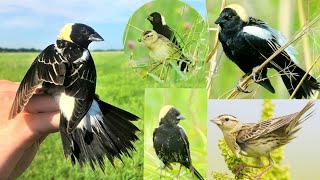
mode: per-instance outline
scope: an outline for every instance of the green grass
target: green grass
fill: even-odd
[[[191,156],[193,165],[200,173],[204,177],[206,177],[207,171],[206,151],[207,133],[207,128],[206,124],[207,120],[207,95],[205,89],[178,89],[174,88],[170,89],[161,89],[147,88],[145,95],[145,120],[144,127],[145,131],[144,138],[145,142],[144,144],[145,148],[144,155],[144,179],[160,179],[160,169],[163,165],[158,158],[155,153],[152,140],[153,134],[153,130],[158,126],[160,109],[164,106],[170,104],[177,108],[186,119],[181,121],[179,123],[185,130],[189,140]],[[162,171],[161,179],[171,179],[177,175],[180,164],[173,165],[173,170]],[[192,179],[192,176],[188,169],[182,168],[179,179]]]
[[[152,24],[145,18],[153,12],[158,12],[165,17],[166,24],[175,32],[175,35],[180,43],[183,52],[185,56],[194,63],[194,68],[185,75],[177,73],[172,67],[170,69],[166,80],[175,83],[185,78],[190,80],[200,77],[204,80],[205,73],[204,59],[206,58],[208,51],[208,32],[204,20],[196,10],[182,2],[177,0],[162,0],[160,1],[153,1],[144,5],[135,12],[129,20],[125,31],[123,40],[124,44],[124,51],[128,59],[138,75],[144,77],[148,71],[151,75],[145,77],[150,79],[157,80],[157,77],[160,77],[160,66],[151,72],[152,67],[151,64],[156,61],[149,57],[149,50],[140,42],[138,40],[141,36],[143,31],[152,29]],[[134,47],[128,47],[129,42],[134,44]],[[174,61],[177,59],[173,59],[170,61]],[[176,62],[171,64],[176,64]]]

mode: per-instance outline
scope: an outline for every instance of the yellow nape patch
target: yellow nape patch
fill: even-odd
[[[171,108],[173,108],[173,106],[171,105],[167,105],[163,107],[162,107],[159,114],[159,121],[168,113]]]
[[[72,29],[72,25],[73,27],[74,23],[67,23],[61,30],[59,36],[58,34],[58,39],[61,40],[65,40],[71,42],[73,42],[70,37]]]
[[[224,8],[229,8],[234,10],[234,12],[235,10],[237,14],[244,22],[248,22],[249,21],[249,17],[247,12],[241,5],[237,4],[231,4],[227,6]]]

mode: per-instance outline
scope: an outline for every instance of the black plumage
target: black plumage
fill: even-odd
[[[152,12],[147,18],[152,25],[154,30],[159,34],[163,35],[164,36],[170,40],[181,50],[182,50],[182,48],[177,40],[177,39],[173,30],[166,24],[164,16],[157,12]],[[180,61],[177,61],[178,65],[180,66],[180,70],[183,71],[186,69],[187,71],[189,70],[189,66],[191,62],[191,61],[187,59],[185,55],[181,53]]]
[[[135,132],[140,130],[129,121],[138,120],[138,117],[130,113],[115,107],[102,101],[95,95],[96,81],[96,71],[94,62],[88,49],[89,44],[93,41],[102,41],[103,39],[95,30],[88,26],[83,24],[67,24],[62,29],[55,44],[50,45],[38,55],[27,72],[20,85],[10,112],[9,119],[13,118],[22,111],[24,106],[26,105],[36,89],[41,86],[42,92],[54,96],[58,102],[60,111],[60,130],[64,152],[66,158],[71,157],[73,165],[77,159],[81,167],[85,162],[89,162],[92,168],[95,169],[95,164],[99,164],[102,170],[104,170],[104,157],[106,156],[113,165],[114,156],[120,158],[122,154],[130,156],[129,150],[134,150],[132,143],[138,139]]]
[[[215,23],[220,25],[221,29],[219,33],[219,39],[223,47],[223,49],[228,58],[231,60],[247,75],[251,74],[254,68],[260,65],[278,49],[286,43],[287,41],[282,33],[272,28],[262,21],[248,16],[243,8],[238,5],[234,4],[226,7],[221,13]],[[281,75],[281,77],[290,95],[294,92],[299,83],[306,72],[295,64],[294,50],[292,46],[290,46],[278,55],[260,72],[254,75],[256,82],[271,92],[276,93],[267,76],[268,68],[272,68],[278,71]],[[296,98],[306,98],[313,94],[312,90],[320,90],[320,83],[315,78],[308,74],[306,78],[294,96]]]
[[[180,120],[184,119],[180,112],[174,107],[168,105],[168,106],[163,107],[160,113],[160,120],[159,127],[155,128],[153,135],[153,145],[156,153],[160,160],[164,163],[165,167],[172,169],[171,163],[180,163],[180,170],[182,165],[189,169],[198,179],[204,179],[201,175],[192,164],[188,138],[183,128],[180,126],[178,124]]]

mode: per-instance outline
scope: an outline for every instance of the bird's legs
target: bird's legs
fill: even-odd
[[[182,166],[182,164],[180,164],[180,166],[177,176],[178,179],[179,177]]]
[[[242,170],[248,167],[253,168],[257,168],[259,169],[264,167],[264,163],[263,165],[262,161],[260,157],[258,158],[257,159],[258,163],[259,163],[258,165],[254,165],[242,164],[238,165],[237,167],[233,169],[233,173],[234,171],[236,178]]]
[[[245,90],[248,86],[249,85],[245,85],[244,89],[242,86],[241,88],[241,84],[242,80],[247,76],[245,75],[241,77],[237,82],[237,83],[236,87],[239,92],[247,93],[251,93],[253,91],[249,91]]]
[[[274,163],[273,159],[271,158],[270,153],[267,158],[268,158],[269,164],[263,171],[258,174],[254,176],[254,179],[256,180],[260,179],[262,175],[266,172],[272,167],[273,167]]]

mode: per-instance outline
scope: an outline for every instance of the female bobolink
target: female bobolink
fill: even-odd
[[[157,12],[152,12],[147,18],[152,25],[153,26],[153,30],[162,35],[168,39],[174,44],[181,50],[182,49],[178,42],[174,32],[166,23],[164,16]],[[181,53],[179,59],[182,59],[180,63],[180,60],[177,62],[179,66],[180,65],[180,70],[183,71],[186,69],[188,71],[189,64],[191,63],[190,60],[186,59],[184,54]],[[179,64],[181,63],[181,65]]]
[[[114,166],[114,158],[116,157],[121,159],[121,155],[125,155],[130,156],[129,151],[135,148],[132,143],[139,139],[134,133],[140,130],[129,121],[140,119],[137,116],[100,100],[95,94],[96,82],[96,71],[94,62],[88,49],[89,44],[94,41],[102,41],[103,39],[94,29],[84,24],[76,23],[69,23],[64,26],[61,31],[55,44],[49,45],[34,61],[24,77],[17,92],[10,112],[9,119],[13,118],[19,114],[35,92],[38,87],[41,87],[41,91],[54,97],[59,105],[60,113],[60,131],[64,153],[66,158],[70,158],[73,165],[78,161],[81,167],[88,162],[92,169],[98,164],[104,172],[105,166],[104,161],[106,156]]]
[[[170,105],[165,105],[161,110],[159,116],[160,121],[159,126],[154,130],[153,135],[153,143],[156,153],[160,160],[164,163],[165,167],[172,169],[171,163],[176,163],[176,162],[180,163],[180,167],[178,177],[182,166],[182,165],[189,169],[198,179],[203,179],[200,173],[194,168],[192,164],[188,138],[183,128],[177,124],[182,120],[185,119],[179,111],[174,107]]]
[[[242,124],[235,116],[229,115],[220,115],[215,119],[210,121],[217,124],[223,133],[225,141],[232,152],[233,152],[238,158],[240,154],[245,156],[257,158],[259,165],[257,166],[242,164],[235,169],[237,177],[241,170],[247,167],[258,168],[263,168],[264,166],[261,160],[262,155],[263,156],[268,158],[269,163],[268,167],[264,169],[261,173],[255,175],[255,179],[259,179],[266,171],[272,167],[274,163],[270,155],[270,152],[288,143],[295,138],[295,133],[301,128],[297,127],[304,121],[308,119],[312,115],[313,111],[305,115],[304,114],[315,104],[312,102],[308,102],[306,106],[300,111],[289,115],[274,118],[258,123]]]
[[[177,62],[178,66],[179,66],[181,71],[182,71],[186,68],[182,66],[185,66],[181,63],[184,62],[189,64],[190,62],[182,53],[181,49],[177,46],[171,41],[169,39],[153,30],[148,30],[144,32],[143,32],[142,36],[139,40],[140,42],[142,41],[147,48],[148,48],[150,52],[149,53],[150,57],[159,62],[165,63],[165,61],[170,60],[178,61]]]
[[[221,29],[219,33],[219,40],[227,57],[231,60],[247,75],[252,73],[255,67],[260,65],[278,49],[285,44],[286,44],[287,40],[282,33],[272,28],[262,21],[248,16],[246,10],[238,4],[233,4],[224,8],[220,15],[215,22],[215,23],[220,25]],[[290,95],[292,94],[302,79],[306,72],[296,65],[293,46],[289,46],[272,60],[261,72],[254,74],[254,80],[259,84],[271,92],[276,93],[267,76],[268,68],[273,68],[279,72],[284,83]],[[306,98],[313,94],[312,90],[320,90],[320,83],[315,78],[308,74],[294,96],[296,98]]]

